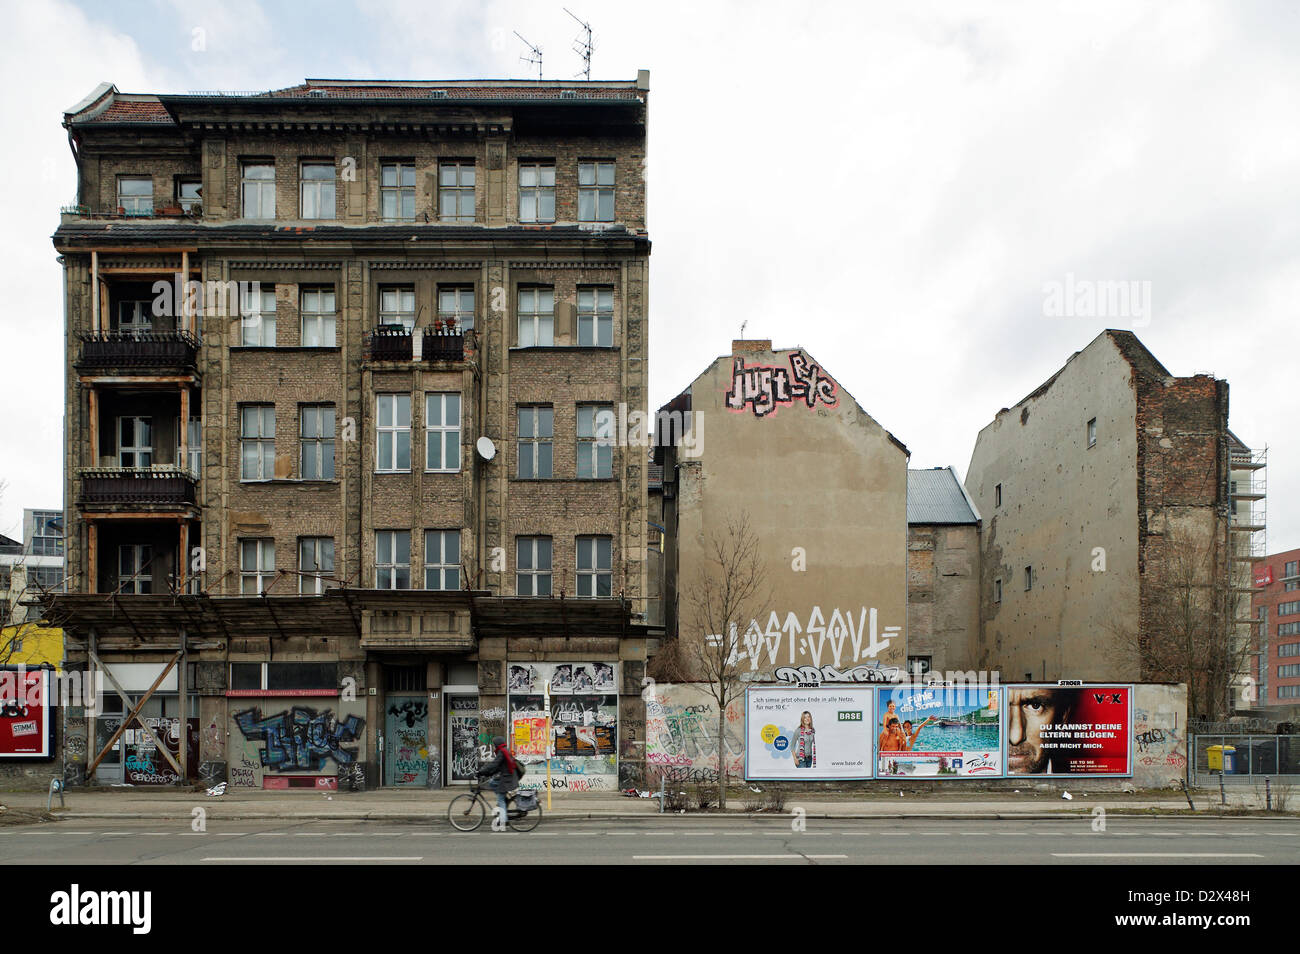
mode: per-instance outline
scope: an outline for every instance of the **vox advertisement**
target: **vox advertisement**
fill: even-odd
[[[1132,685],[1007,685],[1005,748],[1007,775],[1086,776],[1126,776],[1132,774]]]

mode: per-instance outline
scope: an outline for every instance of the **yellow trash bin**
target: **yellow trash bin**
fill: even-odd
[[[1208,768],[1212,771],[1224,772],[1225,768],[1225,758],[1227,763],[1227,771],[1231,773],[1233,766],[1233,756],[1236,748],[1230,745],[1215,745],[1207,748]]]

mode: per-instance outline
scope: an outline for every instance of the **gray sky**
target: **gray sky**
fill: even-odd
[[[953,464],[964,474],[978,429],[1042,382],[1105,327],[1131,328],[1173,374],[1213,373],[1231,383],[1231,427],[1248,445],[1269,447],[1268,550],[1300,547],[1300,490],[1296,311],[1300,282],[1300,5],[1286,2],[1068,3],[616,3],[568,2],[595,27],[594,79],[629,79],[650,68],[651,407],[683,388],[740,333],[806,349],[912,451],[914,468]],[[1,153],[0,204],[7,212],[0,266],[8,301],[0,319],[0,478],[9,483],[0,507],[0,533],[18,534],[22,507],[60,505],[63,340],[60,274],[50,242],[59,206],[73,202],[76,178],[60,115],[104,79],[131,93],[269,89],[320,76],[436,79],[529,76],[515,29],[543,48],[545,78],[572,78],[581,67],[572,47],[579,28],[558,3],[401,0],[296,3],[145,0],[115,4],[38,1],[8,7],[0,44],[8,148]],[[1150,312],[1118,316],[1046,316],[1044,286],[1073,280],[1150,282]]]

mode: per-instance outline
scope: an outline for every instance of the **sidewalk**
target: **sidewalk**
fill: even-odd
[[[71,789],[65,793],[65,807],[60,808],[56,796],[53,815],[61,819],[188,819],[195,807],[203,807],[209,820],[360,820],[427,821],[444,818],[449,801],[462,790],[411,791],[383,789],[361,793],[228,790],[226,796],[210,797],[202,791],[137,788]],[[1182,793],[1079,793],[1070,801],[1054,793],[985,793],[935,792],[900,796],[893,794],[787,796],[783,816],[801,807],[808,817],[872,818],[1021,818],[1086,814],[1101,805],[1108,814],[1190,813]],[[539,797],[548,817],[576,819],[651,818],[659,813],[658,799],[631,798],[612,793],[553,793],[549,808],[543,793]],[[43,792],[0,793],[0,804],[11,810],[38,814],[45,810],[47,794]],[[1218,790],[1193,792],[1196,814],[1217,817],[1221,809]],[[1254,792],[1227,792],[1228,810],[1263,808]],[[773,812],[749,813],[744,795],[730,795],[728,817],[773,817]],[[683,818],[718,819],[717,812],[689,812]]]

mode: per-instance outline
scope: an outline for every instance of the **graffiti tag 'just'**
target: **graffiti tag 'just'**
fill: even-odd
[[[743,412],[749,406],[756,417],[766,417],[782,405],[791,405],[797,400],[804,402],[808,408],[813,408],[819,400],[829,407],[837,406],[836,384],[801,352],[789,354],[789,368],[759,365],[746,367],[743,358],[734,359],[731,389],[726,392],[725,405],[729,411]]]

